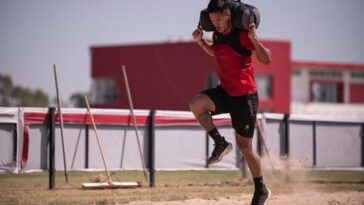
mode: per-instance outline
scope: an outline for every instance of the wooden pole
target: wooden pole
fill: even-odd
[[[61,136],[62,147],[63,157],[64,166],[66,183],[68,183],[68,175],[66,159],[65,152],[64,138],[64,134],[63,129],[64,131],[63,120],[61,108],[61,102],[59,89],[58,82],[56,67],[55,63],[53,66],[54,70],[54,74],[56,87],[57,99],[58,108],[58,112],[60,120]]]
[[[143,168],[144,176],[146,180],[147,181],[148,181],[148,177],[147,176],[145,163],[143,155],[140,144],[139,137],[136,120],[134,112],[133,104],[130,90],[127,76],[126,72],[125,65],[122,65],[122,69],[124,80],[126,90],[127,94],[128,102],[129,102],[130,112],[131,112],[134,126],[134,128],[136,135],[138,146],[139,151]]]
[[[258,118],[256,121],[256,122],[258,129],[261,134],[262,135],[258,135],[259,139],[263,146],[266,154],[267,154],[268,158],[272,168],[274,175],[276,171],[276,170],[274,166],[273,161],[271,157],[270,153],[265,142],[265,134],[263,129],[262,124]]]
[[[104,156],[101,144],[100,142],[98,133],[94,119],[92,114],[91,111],[87,97],[86,95],[85,97],[85,101],[87,106],[87,110],[90,115],[90,116],[94,130],[96,137],[99,148],[102,158],[106,174],[107,174],[107,179],[109,184],[111,185],[113,184],[111,180],[109,172],[107,168],[106,162]]]

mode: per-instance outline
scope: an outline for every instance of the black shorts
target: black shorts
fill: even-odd
[[[258,103],[259,101],[257,93],[241,96],[230,96],[219,86],[215,87],[217,88],[208,89],[202,92],[202,93],[207,95],[214,103],[216,108],[214,112],[211,112],[211,115],[215,115],[225,113],[229,113],[231,117],[233,127],[236,132],[243,137],[252,138],[254,134],[255,125],[256,121],[256,117],[258,109]]]

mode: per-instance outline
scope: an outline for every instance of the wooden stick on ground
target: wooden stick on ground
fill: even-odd
[[[141,146],[140,144],[138,130],[135,116],[134,111],[132,99],[130,90],[127,76],[126,72],[125,65],[122,65],[122,69],[124,80],[126,90],[127,94],[128,101],[129,103],[130,111],[132,115],[133,122],[136,135],[138,146],[139,151],[143,168],[144,176],[146,180],[147,182],[148,180],[145,163],[143,154],[141,150]]]
[[[85,96],[85,100],[87,108],[87,110],[90,115],[90,116],[94,130],[99,148],[102,158],[105,170],[107,177],[107,182],[91,183],[84,183],[82,184],[82,188],[87,189],[98,189],[117,188],[130,188],[139,187],[140,185],[139,183],[135,182],[112,182],[110,173],[109,173],[104,156],[103,150],[99,139],[99,135],[96,126],[93,116],[91,112],[90,106],[88,101],[87,96]]]
[[[101,144],[100,142],[98,133],[94,119],[92,114],[91,111],[87,97],[86,95],[85,97],[85,101],[87,106],[87,110],[90,115],[90,116],[94,130],[96,137],[99,148],[103,162],[106,174],[107,174],[107,180],[109,185],[111,185],[113,184],[111,180],[109,172],[107,168],[106,162],[104,156]]]
[[[260,142],[262,143],[265,151],[267,155],[269,160],[274,174],[276,174],[276,170],[274,166],[273,161],[270,154],[269,150],[265,142],[265,133],[263,129],[261,121],[258,119],[257,118],[256,124],[258,129],[261,134],[261,136],[258,135],[259,137]]]
[[[61,136],[62,148],[63,154],[63,158],[65,174],[66,183],[68,183],[68,175],[66,159],[65,153],[64,136],[64,132],[63,120],[61,108],[61,102],[59,89],[58,82],[56,67],[55,63],[53,66],[54,70],[54,74],[56,87],[57,99],[58,108],[58,112],[60,120]]]

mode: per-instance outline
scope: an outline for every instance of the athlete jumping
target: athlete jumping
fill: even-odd
[[[203,37],[203,31],[198,27],[192,34],[194,41],[208,54],[214,57],[217,64],[217,73],[220,83],[216,88],[208,89],[198,94],[191,99],[190,104],[190,108],[196,119],[214,141],[215,145],[212,155],[208,159],[208,164],[217,163],[232,150],[232,144],[226,141],[221,135],[213,123],[212,115],[224,113],[229,113],[232,120],[232,125],[236,134],[236,142],[247,163],[254,180],[255,190],[251,205],[266,205],[271,194],[270,190],[264,185],[262,174],[260,160],[259,156],[253,151],[252,144],[252,140],[254,132],[258,107],[258,97],[256,84],[254,76],[254,66],[252,62],[252,55],[256,56],[259,62],[267,65],[271,63],[271,52],[259,40],[256,33],[256,25],[251,23],[248,31],[238,29],[233,26],[231,14],[231,0],[210,0],[207,9],[210,19],[215,28],[213,35],[212,44],[207,41]]]

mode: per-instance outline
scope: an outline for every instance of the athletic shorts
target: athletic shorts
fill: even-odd
[[[259,101],[257,93],[253,93],[248,95],[240,96],[230,96],[223,90],[221,86],[218,86],[215,88],[208,89],[202,92],[202,93],[207,95],[214,103],[216,108],[214,112],[211,112],[211,115],[223,114],[224,113],[229,113],[231,117],[233,129],[240,135],[247,138],[252,138],[254,134],[255,125],[256,121],[256,117],[258,109],[258,103]]]

